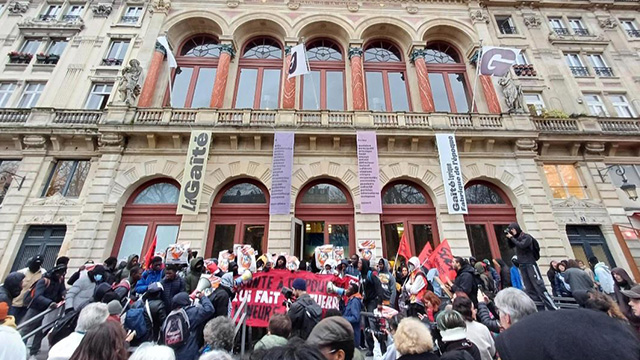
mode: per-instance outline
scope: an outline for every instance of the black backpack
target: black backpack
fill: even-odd
[[[168,315],[160,331],[160,343],[168,346],[175,350],[180,348],[186,344],[190,335],[190,323],[186,311],[182,308],[174,310]]]
[[[534,237],[530,235],[532,239],[531,248],[533,255],[536,261],[538,261],[540,258],[540,247],[539,243]]]

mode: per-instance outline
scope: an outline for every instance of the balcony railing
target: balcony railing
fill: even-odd
[[[22,123],[26,122],[31,112],[30,109],[0,109],[0,123]]]
[[[557,35],[562,36],[569,36],[570,34],[569,30],[566,28],[564,28],[554,27],[553,30]]]
[[[58,16],[59,15],[53,15],[43,14],[38,17],[38,19],[41,21],[48,22],[57,20]]]
[[[631,37],[638,38],[640,38],[640,30],[634,29],[630,29],[626,30],[628,35]]]
[[[509,26],[501,26],[503,25],[499,26],[499,27],[501,34],[508,34],[510,35],[517,34],[517,30],[515,27]]]
[[[543,131],[558,132],[565,132],[578,131],[579,129],[577,120],[571,119],[534,119],[534,123],[537,130]]]
[[[79,20],[81,16],[72,14],[66,14],[68,15],[64,15],[62,19],[65,22],[74,22]]]
[[[574,28],[573,31],[576,36],[589,36],[590,34],[588,30],[587,29],[579,28]]]
[[[601,77],[612,77],[615,75],[614,74],[611,67],[593,67],[595,74]]]
[[[140,17],[138,16],[123,16],[120,22],[124,24],[136,24],[139,20]]]
[[[601,129],[606,132],[640,132],[640,121],[636,120],[598,120],[598,123]]]
[[[97,124],[100,120],[102,116],[103,112],[101,111],[69,110],[71,111],[56,111],[55,116],[53,122],[61,124]]]
[[[589,69],[587,67],[581,66],[570,66],[570,69],[573,75],[579,77],[586,77],[590,75],[589,73]]]

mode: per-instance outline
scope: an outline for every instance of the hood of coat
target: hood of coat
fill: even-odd
[[[18,296],[22,290],[22,281],[25,277],[24,273],[17,272],[13,272],[8,275],[5,280],[3,286],[9,293],[14,298]]]
[[[233,288],[233,273],[225,273],[221,278],[221,280],[220,285],[230,289]]]
[[[364,280],[365,279],[370,269],[370,264],[369,260],[363,258],[359,260],[362,262],[361,275]]]
[[[472,275],[476,274],[476,271],[474,267],[469,264],[465,264],[462,268],[457,271],[458,275],[459,275],[466,272],[472,274]]]
[[[202,273],[204,268],[204,259],[201,257],[196,257],[190,261],[190,268],[191,272],[196,273]],[[200,264],[199,269],[198,268],[198,264],[199,266]]]
[[[134,265],[132,263],[135,258],[136,262],[140,261],[139,260],[139,256],[134,254],[130,255],[129,255],[127,259],[127,263],[126,268],[130,270]]]
[[[615,268],[611,270],[612,275],[616,274],[622,278],[623,279],[623,283],[619,283],[614,279],[616,285],[620,287],[631,287],[636,284],[635,283],[625,269],[621,268]]]
[[[520,236],[520,235],[522,232],[522,230],[518,223],[514,222],[510,224],[509,225],[509,229],[515,229],[516,231],[516,237]]]
[[[383,267],[381,271],[379,272],[384,273],[389,273],[390,268],[390,264],[388,260],[383,258],[378,262],[378,264],[381,260],[383,263]]]

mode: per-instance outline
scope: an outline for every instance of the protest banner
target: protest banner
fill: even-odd
[[[272,270],[266,273],[262,272],[254,274],[253,279],[238,292],[232,302],[233,311],[235,312],[243,301],[247,298],[247,325],[255,327],[267,327],[269,320],[272,315],[277,313],[284,314],[287,310],[283,303],[285,299],[280,290],[284,287],[291,288],[293,280],[297,278],[301,278],[305,280],[307,284],[307,292],[320,306],[325,311],[329,309],[339,309],[339,297],[334,294],[327,294],[327,284],[335,277],[332,275],[320,275],[305,271],[301,271],[293,273],[287,270]]]
[[[432,266],[437,268],[439,275],[440,279],[445,282],[448,280],[454,280],[457,274],[457,273],[453,266],[453,256],[449,245],[446,239],[441,243],[439,244],[429,257],[428,261]]]

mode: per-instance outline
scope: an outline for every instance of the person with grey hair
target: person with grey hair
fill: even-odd
[[[499,319],[501,328],[505,330],[523,318],[537,312],[536,306],[532,299],[523,291],[515,288],[509,288],[499,291],[494,301],[499,313]]]
[[[234,360],[233,356],[229,353],[225,351],[219,350],[214,350],[209,352],[208,352],[200,356],[199,360]]]
[[[84,337],[87,331],[96,326],[102,324],[108,320],[109,313],[107,304],[101,303],[91,303],[84,307],[81,311],[78,318],[76,327],[74,332],[57,343],[49,350],[48,356],[48,360],[66,360],[70,359],[72,355]]]
[[[162,345],[158,345],[151,343],[144,343],[139,346],[129,359],[130,360],[176,360],[174,352],[170,347]]]
[[[216,350],[223,350],[228,352],[232,351],[234,342],[235,332],[235,326],[232,320],[227,317],[217,317],[207,322],[203,332],[205,345],[202,352],[204,354]]]

